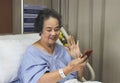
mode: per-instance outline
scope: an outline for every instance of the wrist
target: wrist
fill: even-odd
[[[62,78],[65,78],[66,76],[63,71],[63,69],[59,69],[59,73]]]
[[[73,71],[72,70],[69,66],[65,66],[67,67],[63,68],[63,71],[66,76]]]

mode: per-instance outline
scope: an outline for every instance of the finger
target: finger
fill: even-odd
[[[70,44],[71,44],[72,40],[72,36],[70,35],[68,39]]]
[[[81,58],[81,63],[85,62],[87,60],[87,56],[83,56],[85,57]]]
[[[86,61],[81,64],[85,69],[86,65],[87,61]]]
[[[73,45],[72,40],[72,36],[70,34],[70,37],[69,41],[71,45]]]
[[[71,62],[75,63],[73,64],[76,65],[80,64],[80,58],[76,58]]]
[[[71,46],[70,40],[70,36],[68,36],[67,40],[68,46]]]
[[[76,45],[79,50],[80,50],[79,45],[79,40],[77,40],[77,44]]]
[[[80,56],[79,50],[76,45],[74,46],[76,57],[79,58]]]
[[[79,40],[77,40],[77,46],[79,46]]]
[[[65,47],[68,52],[69,50],[69,48],[67,47]]]
[[[65,47],[68,53],[70,54],[70,48],[66,47]]]
[[[81,52],[79,46],[79,40],[77,40],[76,48],[77,52],[79,54],[79,58],[81,56]]]
[[[71,43],[75,45],[75,41],[72,35],[71,37]]]
[[[81,50],[79,46],[79,40],[77,40],[77,46],[80,52],[81,55]]]

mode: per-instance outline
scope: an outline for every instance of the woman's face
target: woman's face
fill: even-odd
[[[58,38],[59,36],[60,30],[59,26],[59,22],[56,18],[52,17],[47,18],[49,19],[44,20],[43,29],[41,35],[41,39],[43,39],[46,43],[50,44],[54,44]]]

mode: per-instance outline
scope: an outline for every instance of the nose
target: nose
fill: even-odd
[[[56,35],[56,33],[53,29],[51,33],[52,35]]]

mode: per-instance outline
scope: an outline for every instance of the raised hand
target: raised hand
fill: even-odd
[[[67,39],[68,45],[67,49],[69,53],[73,58],[77,58],[81,57],[81,54],[79,46],[79,42],[78,40],[76,44],[75,41],[73,37],[71,36],[70,35]]]
[[[80,78],[83,76],[86,64],[87,60],[86,62],[87,58],[87,56],[85,56],[81,58],[81,54],[82,54],[79,47],[79,43],[78,39],[76,44],[75,41],[73,37],[71,36],[69,36],[67,40],[68,46],[69,47],[66,47],[70,55],[74,58],[67,66],[67,68],[71,70],[71,72],[77,71],[79,79]]]

